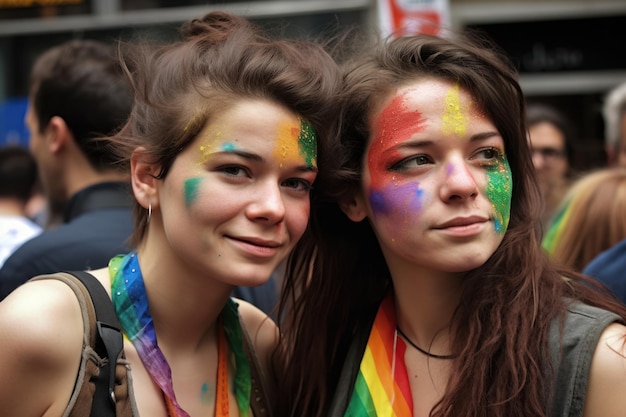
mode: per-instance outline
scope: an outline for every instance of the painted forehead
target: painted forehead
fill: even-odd
[[[425,123],[426,119],[422,116],[422,112],[435,114],[437,118],[441,116],[441,129],[443,134],[455,134],[460,136],[466,134],[469,121],[469,114],[474,108],[472,101],[464,97],[463,91],[458,84],[449,85],[444,82],[432,81],[423,81],[419,85],[402,88],[396,92],[382,110],[378,114],[373,123],[374,131],[378,136],[395,137],[400,141],[405,140],[413,134],[416,127]]]
[[[299,118],[297,121],[286,121],[279,124],[277,137],[276,148],[274,153],[282,168],[283,162],[291,161],[296,163],[304,159],[307,167],[312,168],[317,168],[317,137],[311,125],[303,119]]]
[[[275,138],[273,155],[279,163],[281,168],[285,162],[300,164],[304,160],[305,165],[310,168],[317,168],[317,136],[311,124],[302,118],[294,119],[290,118],[286,118],[277,124]],[[220,152],[235,152],[240,150],[236,143],[236,135],[230,134],[218,125],[211,127],[208,131],[206,137],[199,146],[200,156],[199,164],[203,164],[209,159],[212,154]]]

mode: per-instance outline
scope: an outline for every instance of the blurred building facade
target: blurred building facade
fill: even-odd
[[[451,30],[477,30],[492,38],[511,58],[520,70],[520,81],[529,101],[546,102],[559,108],[575,121],[579,139],[575,164],[582,168],[603,164],[603,123],[600,111],[604,95],[608,90],[626,79],[626,53],[620,50],[626,26],[626,0],[449,0]],[[14,119],[24,105],[29,71],[36,56],[54,44],[73,38],[91,38],[107,40],[147,38],[168,40],[174,38],[181,23],[212,10],[225,10],[246,16],[268,28],[275,28],[290,36],[314,36],[332,27],[357,25],[373,29],[377,27],[377,0],[157,0],[0,0],[0,143],[23,141],[22,122]],[[428,0],[393,0],[406,3],[428,3]]]

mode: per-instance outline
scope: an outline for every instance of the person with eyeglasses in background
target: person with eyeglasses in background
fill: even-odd
[[[573,158],[573,130],[570,123],[564,114],[549,105],[537,103],[530,103],[527,108],[528,139],[531,147],[532,159],[537,175],[544,201],[544,210],[541,220],[545,231],[556,212],[571,184],[572,175],[571,162]]]
[[[615,166],[626,167],[626,81],[610,90],[606,95],[602,109],[602,115],[604,120],[605,132],[605,149],[608,166]]]

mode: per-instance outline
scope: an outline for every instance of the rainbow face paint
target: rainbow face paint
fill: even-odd
[[[237,149],[234,143],[228,142],[222,144],[216,143],[214,141],[210,141],[199,146],[200,157],[197,165],[202,165],[208,162],[213,154],[217,152],[233,152]],[[191,207],[197,198],[199,187],[202,181],[202,177],[193,177],[184,181],[184,194],[186,207]],[[213,134],[220,137],[221,133],[218,131]]]
[[[501,235],[506,232],[510,219],[510,212],[513,184],[511,171],[507,158],[504,156],[499,158],[496,164],[487,167],[487,182],[486,193],[487,197],[492,204],[494,211],[494,223],[495,231]]]
[[[448,92],[445,99],[445,110],[442,119],[442,132],[445,134],[454,134],[459,136],[463,136],[466,134],[468,121],[467,112],[462,106],[460,96],[460,88],[458,84],[451,88]]]
[[[425,122],[418,111],[407,111],[404,102],[404,95],[399,95],[393,99],[387,107],[381,112],[374,125],[374,131],[376,135],[372,140],[368,155],[368,166],[370,173],[370,187],[369,198],[371,206],[375,214],[388,214],[393,210],[401,210],[407,223],[409,219],[409,213],[418,213],[422,206],[423,191],[417,181],[400,185],[396,179],[396,173],[388,169],[389,164],[398,158],[397,153],[388,150],[395,145],[407,140],[417,132],[421,130]]]
[[[317,139],[314,131],[311,125],[300,118],[299,123],[291,122],[282,122],[278,128],[275,155],[279,162],[281,168],[284,161],[289,161],[296,162],[304,159],[308,167],[313,168],[317,168]]]
[[[311,124],[302,118],[300,132],[298,138],[298,142],[301,156],[305,159],[307,166],[311,168],[317,168],[317,137]]]
[[[199,186],[202,180],[200,177],[196,177],[185,180],[184,188],[185,202],[187,207],[190,207],[194,202],[198,196],[198,192]]]
[[[512,175],[506,158],[504,141],[496,126],[481,110],[472,95],[454,83],[436,78],[425,78],[400,87],[390,95],[383,106],[370,119],[371,134],[363,164],[362,195],[368,198],[364,208],[391,270],[406,271],[413,265],[421,272],[449,273],[454,274],[471,270],[483,264],[497,249],[509,224],[512,189]],[[363,218],[361,211],[354,221]]]

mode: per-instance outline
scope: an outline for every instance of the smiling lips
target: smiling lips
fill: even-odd
[[[238,247],[255,256],[266,257],[274,256],[282,244],[276,241],[262,239],[254,237],[242,237],[226,236],[227,238],[236,243]]]

